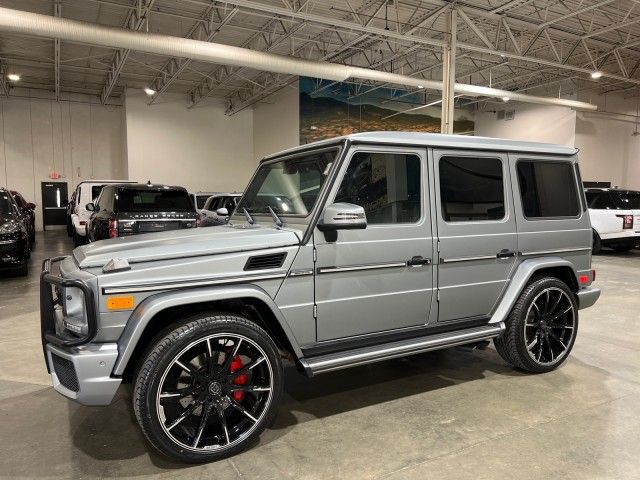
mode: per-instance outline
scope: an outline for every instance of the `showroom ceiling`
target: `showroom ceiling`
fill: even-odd
[[[587,102],[593,93],[616,92],[635,97],[640,86],[640,0],[473,0],[450,2],[439,0],[239,0],[223,2],[201,0],[0,0],[0,6],[99,24],[233,45],[279,54],[348,64],[437,80],[441,79],[446,12],[451,8],[457,8],[458,51],[456,81],[527,93],[563,97],[577,92]],[[157,101],[166,92],[183,92],[187,104],[196,105],[208,97],[226,100],[232,114],[264,98],[295,80],[293,76],[134,52],[1,33],[0,38],[0,60],[3,72],[20,74],[19,86],[50,90],[59,98],[68,93],[85,93],[99,96],[104,103],[112,103],[126,87],[137,88],[152,87],[156,92],[149,101]],[[354,86],[355,95],[378,86],[362,83]],[[593,71],[603,72],[598,80],[590,78]],[[432,99],[440,96],[440,92],[431,92]]]

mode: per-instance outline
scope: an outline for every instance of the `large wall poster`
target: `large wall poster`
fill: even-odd
[[[299,84],[300,108],[300,145],[315,141],[358,132],[377,131],[410,131],[440,133],[440,106],[422,108],[406,113],[400,113],[425,104],[425,93],[421,92],[411,93],[404,90],[381,87],[377,88],[366,85],[357,85],[305,77],[300,77]],[[454,132],[461,134],[473,134],[474,122],[466,112],[455,111]]]

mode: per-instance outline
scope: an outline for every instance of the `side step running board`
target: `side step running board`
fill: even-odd
[[[329,354],[304,359],[300,360],[309,376],[359,365],[371,363],[445,348],[488,340],[497,336],[503,332],[505,325],[501,323],[446,333],[415,338],[379,345],[361,348],[344,352]]]

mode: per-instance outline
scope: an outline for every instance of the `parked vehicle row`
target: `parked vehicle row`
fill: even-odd
[[[8,269],[17,270],[20,275],[24,276],[28,275],[28,262],[35,237],[34,213],[35,205],[24,201],[21,195],[0,187],[0,269]],[[19,195],[20,204],[16,199]]]
[[[207,199],[203,207],[199,212],[201,216],[201,226],[205,227],[222,225],[228,222],[229,218],[234,212],[237,206],[238,201],[243,194],[235,192],[233,193],[220,193],[214,194]]]
[[[593,253],[598,255],[603,247],[609,247],[617,251],[627,251],[640,246],[640,192],[621,189],[605,188],[589,188],[585,190],[593,231]]]
[[[122,382],[132,381],[132,409],[149,444],[165,455],[183,462],[204,462],[229,457],[252,444],[278,413],[284,385],[283,358],[293,359],[299,370],[308,376],[457,345],[485,346],[492,339],[501,358],[520,370],[538,373],[553,371],[567,359],[577,338],[580,310],[591,306],[600,298],[591,264],[591,227],[574,148],[476,137],[375,131],[311,143],[263,159],[227,225],[207,229],[183,229],[120,242],[109,240],[75,249],[72,257],[51,259],[44,264],[41,301],[43,345],[54,388],[64,396],[86,405],[108,405]]]

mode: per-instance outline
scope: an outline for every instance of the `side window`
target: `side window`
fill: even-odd
[[[593,193],[589,192],[590,194],[588,198],[589,200],[589,208],[596,209],[611,209],[615,208],[611,199],[607,192]]]
[[[365,210],[368,224],[416,223],[421,215],[421,174],[420,159],[417,155],[392,153],[357,152],[352,157],[336,196],[335,202],[344,202],[362,206]]]
[[[517,169],[524,216],[530,218],[577,217],[580,213],[580,207],[573,168],[570,162],[550,161],[525,161],[518,161]]]
[[[505,217],[505,206],[503,172],[502,162],[499,158],[477,157],[461,157],[445,156],[439,160],[440,192],[443,217],[445,221],[452,222],[482,221],[499,220]]]

